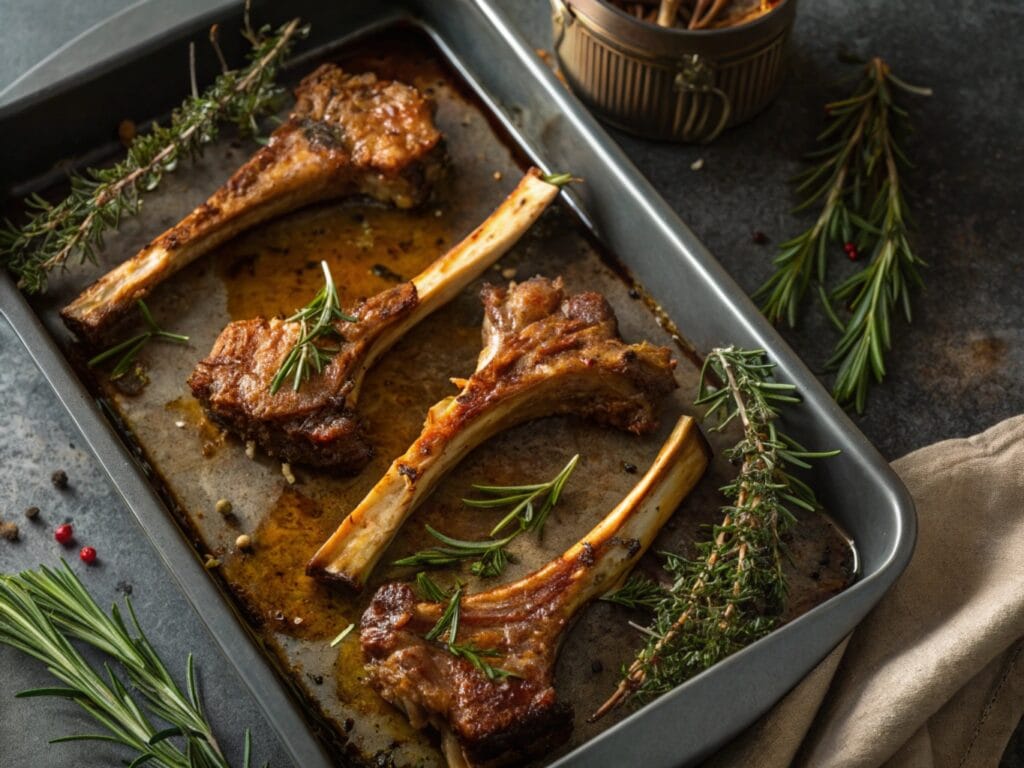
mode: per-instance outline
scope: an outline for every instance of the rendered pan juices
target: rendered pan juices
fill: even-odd
[[[415,572],[387,564],[435,542],[425,534],[424,523],[461,538],[484,538],[502,512],[471,509],[461,503],[472,483],[513,484],[548,480],[575,452],[582,457],[540,539],[521,535],[511,549],[516,558],[500,581],[518,579],[565,549],[622,499],[650,464],[680,411],[691,413],[699,372],[681,348],[676,376],[681,387],[663,405],[659,432],[641,439],[574,419],[552,418],[511,429],[470,454],[406,524],[362,595],[324,586],[304,575],[307,559],[418,433],[429,406],[457,390],[447,379],[472,373],[481,344],[480,280],[402,339],[367,375],[358,409],[377,452],[369,467],[353,478],[294,466],[297,483],[289,485],[277,462],[259,453],[249,460],[242,445],[207,422],[184,382],[229,320],[288,313],[307,302],[322,283],[318,260],[328,261],[345,305],[413,276],[477,225],[512,188],[522,172],[520,158],[426,38],[402,28],[357,44],[339,63],[353,71],[371,70],[410,82],[433,96],[451,160],[448,177],[425,207],[405,212],[358,202],[312,206],[244,234],[172,278],[152,294],[148,305],[166,327],[191,336],[188,347],[152,344],[141,354],[149,384],[136,395],[126,394],[100,374],[96,378],[118,426],[141,457],[201,554],[221,563],[210,570],[232,596],[257,637],[323,727],[340,764],[444,765],[434,736],[415,729],[365,683],[357,631],[333,649],[328,644],[348,624],[357,623],[376,587],[388,579],[409,580]],[[604,293],[617,313],[623,339],[673,346],[672,334],[601,253],[574,217],[556,205],[485,279],[497,282],[539,274],[564,277],[568,291],[593,290]],[[53,333],[61,332],[55,312],[76,292],[189,211],[234,171],[254,149],[224,140],[209,149],[203,162],[180,168],[108,242],[99,266],[75,269],[54,280],[51,293],[36,303]],[[641,640],[626,622],[646,618],[600,602],[587,608],[566,640],[557,673],[559,696],[576,710],[573,739],[548,760],[565,753],[628,713],[627,708],[593,726],[584,719],[615,687],[620,666],[631,658]],[[850,562],[845,542],[823,517],[804,515],[790,542],[791,618],[827,598],[848,583]],[[717,457],[707,476],[666,526],[652,549],[684,551],[719,515],[719,488],[735,471],[720,454],[736,435],[708,435]],[[467,566],[434,574],[442,586],[466,580],[468,594],[495,585],[470,576]],[[233,542],[243,532],[255,539],[251,554],[237,552]],[[658,561],[650,554],[640,567],[655,575]],[[231,500],[231,515],[216,513],[216,501]]]

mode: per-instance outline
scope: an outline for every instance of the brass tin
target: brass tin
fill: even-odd
[[[784,52],[796,15],[796,0],[784,0],[776,8],[748,24],[723,29],[695,31],[663,28],[637,19],[602,0],[551,0],[555,54],[569,86],[602,121],[642,137],[685,142],[710,142],[726,128],[745,122],[769,104],[780,91],[784,75]]]

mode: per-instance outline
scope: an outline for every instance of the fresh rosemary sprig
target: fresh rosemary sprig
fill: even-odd
[[[462,499],[463,503],[472,507],[486,509],[512,506],[511,510],[497,523],[490,533],[493,538],[514,523],[518,526],[504,538],[475,541],[457,539],[446,535],[426,524],[426,530],[443,545],[423,550],[396,561],[394,565],[420,567],[443,567],[476,557],[470,572],[482,577],[493,577],[501,574],[509,561],[509,556],[505,548],[520,534],[535,531],[540,535],[551,511],[560,499],[563,489],[579,460],[577,453],[551,481],[538,484],[518,486],[502,486],[472,485],[473,489],[491,497],[482,499]],[[538,510],[534,503],[543,498]]]
[[[509,671],[494,667],[486,661],[485,657],[499,656],[500,653],[492,649],[480,649],[470,644],[458,644],[457,638],[460,616],[460,605],[464,585],[458,584],[452,592],[439,620],[425,636],[426,640],[437,641],[444,635],[446,639],[443,643],[448,652],[457,657],[465,659],[492,681],[513,675]],[[420,574],[416,579],[419,586],[421,575],[429,585],[428,591],[445,596],[439,587],[424,574]]]
[[[151,763],[168,768],[229,768],[201,707],[192,655],[187,660],[187,694],[180,690],[142,630],[130,601],[126,600],[130,621],[127,625],[116,605],[109,615],[102,611],[65,562],[54,571],[45,567],[15,575],[0,575],[0,641],[41,661],[63,686],[22,691],[18,697],[54,696],[73,700],[104,728],[105,733],[70,735],[53,741],[107,741],[120,744],[138,753],[130,767]],[[95,648],[119,663],[150,714],[143,711],[109,665],[104,665],[107,679],[91,667],[71,642],[77,640]],[[246,730],[243,766],[249,768],[251,761],[251,735]],[[182,748],[172,740],[181,739]]]
[[[601,601],[613,603],[627,608],[654,611],[666,594],[664,587],[649,578],[633,574],[627,580],[623,586],[602,596]]]
[[[48,273],[57,268],[66,268],[69,259],[77,254],[81,261],[93,261],[107,231],[116,230],[123,218],[139,213],[143,193],[156,189],[164,174],[173,171],[181,159],[199,155],[203,147],[216,139],[221,123],[233,123],[244,136],[257,133],[259,118],[274,112],[281,90],[276,83],[277,72],[295,41],[308,33],[296,18],[272,33],[268,26],[256,32],[247,28],[246,35],[252,44],[245,69],[224,71],[202,95],[195,92],[174,111],[167,126],[154,123],[148,132],[134,138],[124,160],[107,169],[89,169],[70,178],[70,194],[56,205],[35,194],[26,199],[29,220],[19,226],[7,220],[0,228],[0,263],[17,276],[19,288],[29,293],[45,292]]]
[[[627,698],[649,701],[771,631],[786,594],[781,534],[793,521],[792,506],[814,511],[819,506],[811,487],[788,472],[788,467],[809,467],[807,460],[834,456],[837,452],[811,452],[777,430],[778,405],[800,402],[792,386],[771,380],[773,368],[762,350],[742,350],[731,347],[713,349],[704,365],[696,404],[707,407],[705,419],[714,419],[712,430],[719,431],[738,418],[743,428],[742,439],[725,455],[741,463],[737,477],[721,490],[731,503],[723,508],[723,520],[713,527],[711,538],[697,545],[698,557],[693,560],[670,554],[665,566],[673,581],[654,608],[655,616],[646,633],[649,639],[632,664],[623,671],[623,681],[591,719],[598,719]],[[725,385],[713,385],[712,374]]]
[[[796,325],[798,310],[813,277],[818,283],[826,313],[842,333],[828,366],[838,370],[833,393],[840,403],[853,403],[858,413],[863,411],[871,378],[881,382],[885,372],[884,355],[891,346],[891,315],[899,304],[910,322],[910,288],[921,283],[918,268],[925,263],[912,252],[908,237],[906,205],[900,181],[900,168],[910,164],[895,139],[896,123],[905,123],[909,114],[896,101],[897,90],[916,95],[931,95],[931,90],[910,85],[895,76],[886,63],[877,57],[868,62],[853,96],[825,105],[831,122],[817,140],[831,143],[808,156],[820,161],[797,177],[797,192],[806,197],[796,210],[803,210],[821,201],[821,211],[812,227],[780,246],[773,274],[754,295],[768,319],[775,323],[785,319],[791,327]],[[855,259],[859,253],[871,253],[869,266],[839,285],[829,298],[825,290],[828,248],[833,243],[843,243],[848,256]],[[832,307],[834,301],[846,303],[852,315],[845,326]]]
[[[325,283],[310,303],[287,318],[285,322],[298,322],[300,326],[299,337],[270,382],[270,393],[275,394],[288,378],[292,378],[292,389],[298,392],[303,382],[315,372],[319,374],[341,348],[336,346],[323,346],[322,341],[329,340],[341,341],[335,321],[356,322],[358,318],[342,313],[336,285],[326,262],[321,260]]]
[[[90,359],[86,365],[91,368],[120,355],[118,360],[110,375],[110,380],[115,380],[125,375],[129,370],[138,353],[153,339],[159,339],[183,345],[189,341],[189,336],[173,333],[162,329],[156,321],[144,301],[140,299],[137,303],[148,330],[119,343]]]
[[[490,535],[495,536],[514,522],[519,522],[519,531],[536,531],[541,535],[549,513],[559,500],[565,484],[579,462],[579,454],[573,456],[561,471],[551,480],[545,483],[519,486],[494,486],[475,484],[471,487],[491,498],[483,499],[462,499],[463,503],[472,507],[484,509],[513,506],[507,515],[491,530]],[[535,510],[534,503],[543,496],[543,501],[539,510]]]

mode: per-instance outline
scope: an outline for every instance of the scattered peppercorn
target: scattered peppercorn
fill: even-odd
[[[591,663],[591,669],[594,674],[600,674],[603,670],[603,662],[599,659],[594,659]]]
[[[219,515],[225,516],[231,513],[233,508],[231,501],[225,498],[222,498],[217,501],[215,505],[215,510]]]
[[[51,476],[51,482],[54,487],[59,490],[65,490],[68,486],[68,478],[66,472],[63,470],[55,470]]]
[[[79,555],[81,560],[88,565],[94,564],[97,558],[97,553],[94,547],[86,546],[81,548]]]
[[[66,523],[57,527],[54,532],[54,537],[56,541],[62,544],[66,544],[72,541],[74,534],[73,528],[71,524]]]
[[[637,465],[631,462],[623,461],[622,466],[624,471],[629,474],[636,474],[638,470]]]
[[[859,254],[855,244],[852,242],[846,242],[843,247],[848,257],[851,261],[855,261],[859,258]]]
[[[30,520],[35,520],[38,516],[40,512],[39,508],[35,506],[28,506],[24,511],[24,516]]]
[[[628,294],[631,299],[639,299],[641,295],[637,288],[633,287],[634,288],[630,288]]]
[[[513,279],[516,275],[517,271],[514,267],[508,267],[501,270],[501,274],[504,279],[509,280]]]
[[[247,534],[241,534],[236,539],[235,543],[237,548],[244,551],[249,551],[252,547],[252,537]]]
[[[16,523],[0,520],[0,537],[11,542],[16,542],[19,537],[19,529]]]
[[[756,229],[752,234],[752,239],[753,243],[760,245],[764,245],[769,243],[770,241],[769,237],[762,231]]]

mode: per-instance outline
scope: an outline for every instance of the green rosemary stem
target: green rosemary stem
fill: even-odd
[[[42,662],[64,687],[34,689],[17,694],[21,697],[51,696],[72,699],[99,724],[105,733],[72,735],[54,741],[99,740],[121,744],[139,753],[130,766],[151,762],[166,768],[230,768],[204,715],[199,698],[196,674],[191,654],[186,662],[187,692],[181,691],[144,633],[130,602],[126,602],[131,623],[126,623],[116,605],[108,615],[97,604],[65,562],[56,571],[45,567],[15,575],[0,575],[0,641]],[[145,705],[147,716],[109,665],[104,664],[107,680],[91,666],[71,643],[72,639],[92,646],[120,665]],[[244,768],[250,768],[250,735],[246,731]],[[171,739],[181,739],[185,749],[179,748]],[[150,719],[150,714],[161,722],[160,727]]]
[[[70,178],[71,194],[55,205],[36,195],[27,198],[28,220],[19,227],[7,220],[0,229],[0,263],[17,275],[19,288],[29,293],[44,292],[50,271],[66,268],[69,259],[77,253],[82,261],[93,261],[106,233],[117,229],[123,217],[136,215],[142,206],[142,194],[156,188],[165,174],[174,170],[180,158],[197,156],[205,146],[216,139],[220,123],[233,123],[243,135],[254,134],[259,118],[272,112],[282,91],[275,83],[276,74],[295,41],[307,32],[295,18],[271,35],[268,27],[253,37],[248,66],[243,70],[225,70],[203,94],[190,96],[172,115],[168,126],[154,124],[147,133],[135,137],[124,160],[107,169],[89,169]]]

